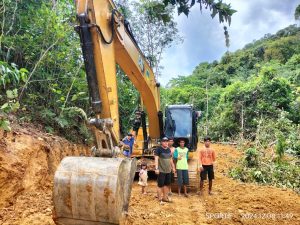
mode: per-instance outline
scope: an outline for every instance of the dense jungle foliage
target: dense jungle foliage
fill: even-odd
[[[82,141],[88,137],[88,132],[83,122],[86,115],[84,111],[88,111],[87,85],[83,65],[79,40],[78,36],[74,30],[75,20],[73,1],[37,1],[33,0],[23,1],[17,1],[3,0],[0,7],[1,11],[0,16],[2,34],[0,37],[0,63],[1,85],[1,127],[7,130],[11,129],[10,128],[6,115],[11,114],[15,114],[20,122],[32,122],[44,128],[49,132],[55,132],[66,135],[69,139],[74,140]],[[82,140],[78,140],[77,137],[82,137]]]
[[[275,142],[282,134],[285,138],[289,151],[299,154],[299,84],[300,80],[299,69],[300,61],[299,29],[295,24],[272,35],[267,33],[263,38],[248,45],[234,53],[227,52],[220,61],[200,63],[189,77],[180,76],[171,80],[166,88],[162,90],[162,104],[191,103],[203,113],[199,128],[201,136],[209,134],[216,140],[251,140],[264,147]],[[73,28],[76,23],[75,9],[72,0],[58,1],[40,1],[36,0],[20,1],[3,0],[0,6],[1,35],[0,40],[0,62],[1,84],[0,95],[1,111],[0,126],[6,130],[10,129],[9,115],[17,115],[19,122],[33,122],[42,127],[48,132],[61,134],[74,141],[87,141],[89,134],[83,120],[91,114],[88,99],[88,93],[79,39]],[[145,55],[159,74],[161,53],[175,41],[181,41],[174,20],[172,10],[159,8],[154,1],[133,1],[131,7],[121,1],[116,1],[118,5],[124,6],[121,10],[133,23],[133,30]],[[124,132],[130,128],[130,120],[137,106],[139,95],[122,71],[118,70],[118,81],[120,108]],[[150,45],[146,44],[150,36],[155,40],[166,40]],[[168,19],[159,19],[159,15],[167,15]],[[161,31],[153,33],[154,25]],[[141,25],[134,21],[141,21]]]

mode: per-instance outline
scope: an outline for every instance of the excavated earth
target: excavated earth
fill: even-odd
[[[210,196],[205,193],[201,196],[191,192],[188,198],[172,195],[172,203],[160,205],[156,198],[156,184],[154,180],[149,180],[148,195],[142,195],[136,180],[133,186],[128,216],[122,223],[127,224],[181,224],[223,224],[230,225],[234,224],[259,225],[287,224],[292,225],[300,224],[300,196],[293,191],[267,186],[261,186],[254,184],[247,184],[233,180],[226,175],[229,169],[243,156],[235,147],[227,145],[213,145],[217,153],[217,159],[216,178],[214,182],[214,195]],[[7,225],[54,225],[52,218],[52,189],[54,172],[63,157],[73,155],[89,155],[89,148],[85,146],[75,145],[59,137],[44,133],[31,126],[22,126],[14,125],[12,132],[0,132],[0,224]]]

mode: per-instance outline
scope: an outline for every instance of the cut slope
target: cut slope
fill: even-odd
[[[88,148],[84,146],[75,145],[62,138],[48,134],[43,133],[30,126],[24,127],[15,126],[13,129],[14,131],[9,133],[1,131],[0,136],[0,221],[4,224],[54,224],[51,219],[52,207],[52,188],[53,176],[58,165],[62,158],[69,155],[73,155],[88,154]]]

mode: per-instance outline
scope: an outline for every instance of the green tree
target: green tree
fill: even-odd
[[[217,2],[213,0],[198,0],[197,2],[200,6],[200,10],[202,10],[202,8],[209,8],[209,9],[212,13],[211,15],[213,19],[218,13],[220,23],[227,22],[228,22],[230,26],[231,18],[231,16],[237,11],[233,9],[232,9],[230,4],[223,3],[221,0],[217,1]],[[166,6],[169,4],[176,5],[178,13],[179,14],[183,13],[186,15],[188,15],[190,11],[190,8],[194,6],[196,2],[197,1],[195,0],[163,0],[163,1]]]
[[[156,75],[159,76],[161,71],[162,67],[160,63],[162,58],[162,53],[169,47],[173,44],[177,42],[182,41],[178,34],[177,24],[174,21],[172,13],[172,8],[158,7],[160,1],[152,0],[144,0],[142,1],[133,1],[132,4],[133,10],[131,10],[130,17],[128,18],[131,22],[131,26],[135,37],[144,55],[148,60]]]
[[[221,23],[223,23],[227,22],[230,27],[231,21],[231,16],[237,11],[233,9],[232,9],[230,4],[226,4],[221,0],[216,1],[214,0],[197,0],[198,5],[199,4],[201,13],[203,8],[208,9],[211,11],[211,17],[213,18],[217,15],[218,15],[220,24]],[[179,15],[183,12],[187,17],[190,11],[190,8],[194,6],[196,2],[196,0],[163,0],[163,2],[166,8],[170,4],[177,7],[177,11]],[[229,47],[229,35],[228,30],[226,26],[224,26],[224,31],[226,47]]]
[[[17,68],[21,68],[18,74],[15,69],[9,73],[1,74],[1,79],[5,80],[9,79],[9,84],[10,88],[17,89],[18,97],[22,109],[19,113],[22,117],[35,122],[40,123],[48,127],[48,131],[56,131],[63,134],[70,133],[63,129],[67,127],[65,119],[71,115],[69,109],[78,105],[85,110],[89,109],[85,74],[82,67],[83,63],[81,57],[80,43],[76,33],[74,32],[73,27],[75,23],[74,6],[70,1],[35,1],[31,0],[27,1],[11,1],[5,0],[1,2],[0,22],[2,30],[0,40],[1,49],[0,54],[0,60]]]
[[[295,10],[294,16],[295,18],[295,20],[299,20],[300,18],[300,5],[298,5]]]

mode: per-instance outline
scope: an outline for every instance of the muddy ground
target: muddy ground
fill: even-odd
[[[175,194],[172,195],[172,203],[160,205],[155,197],[156,193],[156,185],[155,180],[149,180],[148,195],[142,195],[140,188],[135,181],[132,191],[128,216],[124,224],[229,224],[263,225],[284,224],[295,225],[300,224],[300,196],[292,191],[266,186],[259,186],[255,184],[245,184],[227,177],[228,169],[233,166],[242,155],[235,147],[226,145],[213,145],[217,153],[217,158],[216,178],[214,182],[214,195],[210,196],[205,192],[203,196],[199,196],[195,193],[190,193],[189,198],[179,197]],[[53,225],[52,216],[52,189],[53,175],[59,162],[64,156],[71,155],[88,154],[88,148],[72,144],[61,138],[41,132],[29,125],[25,127],[14,126],[14,132],[9,133],[1,132],[0,137],[0,224],[7,225]]]

